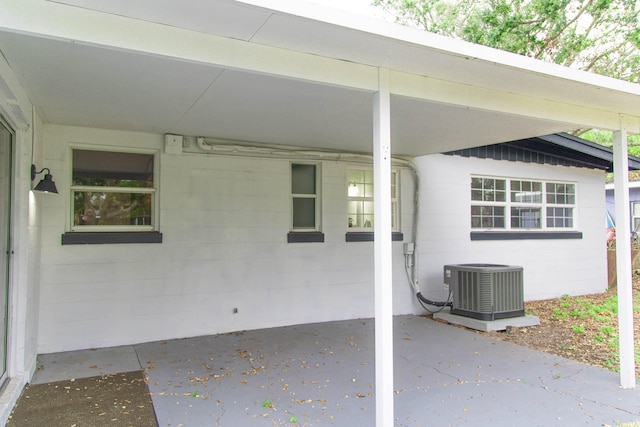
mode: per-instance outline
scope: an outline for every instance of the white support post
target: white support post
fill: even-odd
[[[376,387],[376,427],[392,427],[394,422],[393,359],[393,324],[392,301],[392,248],[391,207],[391,136],[389,70],[379,69],[379,89],[374,98],[373,112],[374,160],[374,239],[375,285],[375,365]]]
[[[616,227],[616,258],[618,307],[620,366],[620,381],[622,388],[629,389],[635,388],[636,384],[635,375],[634,336],[633,309],[631,247],[631,231],[630,208],[628,174],[628,146],[627,133],[624,123],[624,117],[621,117],[621,130],[614,132],[613,144],[614,156],[614,183]]]

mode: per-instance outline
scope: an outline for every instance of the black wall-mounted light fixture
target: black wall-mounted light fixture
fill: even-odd
[[[35,180],[36,176],[42,172],[46,171],[44,177],[36,186],[33,190],[46,193],[53,193],[57,194],[58,191],[49,169],[44,167],[41,171],[37,171],[36,166],[32,163],[31,170],[31,177],[32,181]]]

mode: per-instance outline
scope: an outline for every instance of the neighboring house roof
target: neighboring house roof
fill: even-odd
[[[489,158],[497,160],[504,160],[524,162],[600,169],[609,172],[613,172],[613,150],[609,148],[566,133],[553,134],[503,143],[448,152],[444,154],[468,157]],[[629,170],[640,170],[640,158],[629,155]]]

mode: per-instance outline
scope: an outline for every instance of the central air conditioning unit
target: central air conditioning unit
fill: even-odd
[[[489,264],[460,264],[444,266],[444,284],[448,285],[453,297],[451,310],[452,314],[483,320],[492,320],[524,316],[523,267]]]

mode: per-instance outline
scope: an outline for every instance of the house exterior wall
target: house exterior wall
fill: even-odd
[[[603,189],[604,177],[602,172],[584,168],[575,168],[443,155],[432,155],[416,158],[414,162],[420,177],[419,232],[417,243],[420,271],[420,288],[423,295],[432,300],[446,300],[447,294],[443,287],[443,266],[448,264],[485,263],[523,266],[524,271],[525,300],[551,299],[565,294],[574,295],[596,293],[606,290],[607,284],[606,253],[604,226],[605,201]],[[470,176],[480,175],[575,182],[577,186],[577,230],[583,233],[582,239],[555,240],[516,240],[470,241]]]
[[[373,242],[346,242],[347,222],[347,168],[364,166],[334,161],[319,162],[322,172],[322,230],[325,235],[325,243],[287,243],[287,234],[290,230],[290,160],[215,155],[207,153],[165,154],[163,135],[48,125],[44,131],[45,161],[56,180],[60,194],[44,200],[38,351],[43,353],[108,346],[294,324],[371,317],[374,313],[373,282]],[[157,244],[61,245],[61,235],[66,231],[70,208],[70,150],[71,146],[154,150],[159,157],[159,230],[163,235],[163,243]],[[402,242],[393,242],[394,311],[398,314],[419,312],[405,275]],[[406,240],[411,236],[414,183],[409,169],[401,169],[401,224]]]
[[[631,214],[630,217],[631,221],[630,226],[632,231],[634,231],[633,222],[633,202],[640,202],[640,183],[635,182],[631,182],[629,185],[629,200],[631,204],[630,209]],[[615,193],[613,188],[606,188],[605,192],[606,194],[606,209],[611,218],[615,221],[616,216],[615,213]],[[608,220],[607,222],[607,226],[611,226]]]
[[[23,343],[24,347],[18,349],[17,362],[20,371],[25,371],[29,380],[36,369],[38,330],[39,297],[41,242],[41,207],[43,199],[48,195],[34,193],[31,189],[30,171],[33,158],[38,165],[38,155],[32,155],[31,148],[27,144],[31,144],[31,138],[35,139],[33,146],[35,150],[39,150],[41,146],[41,136],[42,123],[38,116],[34,115],[34,131],[18,140],[19,147],[16,152],[16,164],[18,168],[14,174],[16,180],[13,212],[14,244],[14,252],[19,252],[19,257],[15,263],[11,281],[15,288],[16,308],[19,312],[15,318],[20,323],[12,334],[17,343]]]
[[[0,57],[0,115],[8,124],[15,135],[12,167],[11,234],[11,252],[9,260],[8,328],[7,333],[7,369],[8,379],[0,391],[0,423],[4,424],[7,419],[25,384],[30,381],[36,368],[38,325],[39,288],[38,275],[40,249],[39,240],[41,199],[31,191],[30,167],[32,163],[38,161],[38,156],[34,154],[33,149],[37,149],[41,141],[41,122],[37,114],[32,111],[32,106],[25,91],[4,59]]]

